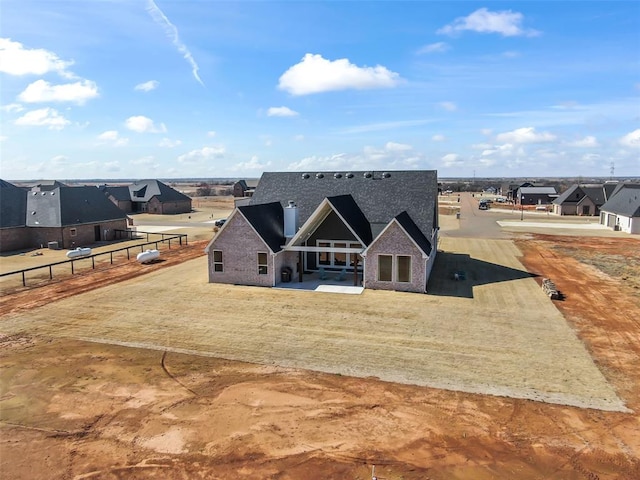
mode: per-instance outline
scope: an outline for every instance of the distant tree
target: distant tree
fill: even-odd
[[[208,196],[212,195],[212,191],[214,191],[210,185],[204,182],[199,184],[196,190],[195,196]]]

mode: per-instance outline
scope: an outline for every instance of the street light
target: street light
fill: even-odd
[[[523,221],[523,203],[524,195],[522,194],[520,198],[521,208],[521,221]]]

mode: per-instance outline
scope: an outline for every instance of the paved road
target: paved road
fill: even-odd
[[[478,210],[478,198],[474,197],[469,193],[460,193],[460,218],[459,222],[460,228],[456,230],[441,231],[441,236],[446,237],[464,237],[505,239],[512,238],[513,234],[504,230],[497,224],[497,220],[520,218],[520,212],[507,213],[503,211],[490,210]]]

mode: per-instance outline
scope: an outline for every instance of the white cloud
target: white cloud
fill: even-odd
[[[225,147],[220,145],[217,146],[205,147],[191,151],[178,157],[178,162],[185,164],[197,164],[224,157],[225,151]]]
[[[1,107],[0,110],[4,111],[9,113],[14,112],[18,113],[24,110],[23,106],[17,103],[11,103],[13,104],[8,104]]]
[[[464,162],[461,156],[457,154],[451,153],[444,155],[441,160],[442,160],[445,167],[449,167],[460,166],[464,164]]]
[[[4,141],[8,140],[9,137],[8,136],[0,135],[0,142],[4,142]]]
[[[301,62],[291,67],[280,77],[278,88],[288,92],[293,95],[304,95],[323,92],[351,89],[361,89],[388,88],[396,86],[400,80],[399,74],[395,73],[380,65],[373,67],[359,67],[351,63],[346,58],[333,61],[324,59],[321,55],[308,53],[303,58]]]
[[[142,157],[133,160],[132,159],[130,163],[134,165],[144,166],[147,167],[156,166],[154,156],[150,155]]]
[[[55,130],[60,130],[62,129],[71,122],[59,114],[57,110],[50,108],[43,108],[28,112],[24,115],[15,121],[15,125],[26,126],[46,126],[50,129]]]
[[[594,136],[587,136],[582,139],[576,140],[572,142],[568,142],[567,145],[572,147],[593,148],[600,146],[597,140]]]
[[[155,80],[152,80],[139,84],[134,87],[134,90],[147,92],[151,91],[155,89],[159,86],[159,82]]]
[[[385,146],[385,150],[390,151],[395,151],[395,152],[412,150],[413,148],[411,145],[392,142],[388,142]]]
[[[84,80],[68,84],[56,85],[50,85],[47,81],[40,79],[28,85],[24,91],[17,97],[22,101],[29,103],[54,102],[73,102],[82,105],[88,100],[99,96],[97,86],[93,81]]]
[[[144,116],[133,116],[128,118],[125,122],[125,126],[130,130],[140,133],[164,133],[167,131],[166,126],[162,123],[158,125],[155,125],[152,119]]]
[[[640,129],[637,129],[623,136],[619,141],[623,146],[635,148],[640,148]]]
[[[415,152],[412,146],[393,142],[389,142],[382,147],[365,146],[361,152],[351,153],[340,153],[327,156],[315,156],[307,157],[289,164],[286,170],[299,171],[335,170],[339,171],[352,170],[376,170],[413,169],[426,166],[426,160],[424,155]]]
[[[518,144],[533,143],[539,143],[550,142],[556,140],[556,136],[548,132],[536,132],[534,127],[525,127],[512,131],[498,134],[495,139],[501,143],[514,143]]]
[[[203,86],[205,86],[198,74],[199,67],[186,45],[180,40],[178,30],[169,20],[155,3],[153,0],[147,0],[147,10],[156,23],[163,27],[167,36],[171,39],[173,44],[182,55],[185,60],[190,64],[194,78]]]
[[[159,142],[158,146],[161,147],[169,148],[173,148],[182,144],[183,143],[179,140],[171,140],[168,138],[164,138]]]
[[[15,42],[8,38],[0,38],[0,71],[8,74],[17,76],[28,75],[43,75],[50,72],[56,72],[64,77],[71,78],[74,75],[67,71],[67,67],[71,66],[75,62],[61,60],[55,53],[42,49],[25,49],[21,43]]]
[[[267,116],[271,116],[286,117],[295,116],[299,115],[298,112],[294,111],[287,107],[283,106],[281,107],[270,107],[267,112]]]
[[[293,137],[294,140],[300,142],[300,141],[304,141],[305,137],[303,136],[305,135],[299,134]]]
[[[109,130],[111,131],[106,131],[96,137],[103,143],[113,143],[114,146],[123,146],[127,145],[129,140],[125,138],[120,137],[118,132],[114,130]]]
[[[492,12],[485,8],[480,8],[466,17],[459,17],[452,23],[436,31],[440,34],[453,35],[463,31],[472,31],[480,33],[497,33],[506,36],[534,36],[540,33],[531,29],[524,30],[521,25],[524,17],[520,12],[504,11]]]
[[[272,162],[260,163],[257,156],[253,156],[248,162],[241,162],[235,165],[232,169],[234,171],[260,171],[267,167],[271,165]]]
[[[51,162],[56,166],[62,166],[67,165],[69,164],[68,160],[69,160],[67,156],[62,155],[58,155],[51,158]]]
[[[447,101],[443,101],[438,104],[440,108],[441,108],[447,111],[452,112],[457,110],[457,105],[453,102]]]
[[[493,131],[492,129],[486,128],[485,129],[481,129],[481,132],[482,134],[487,136],[492,135]]]
[[[215,137],[217,134],[217,132],[215,131],[208,131],[207,134],[208,137]]]
[[[446,141],[446,137],[444,135],[440,134],[434,134],[432,137],[432,141],[437,142],[442,142]]]
[[[425,54],[438,53],[442,53],[447,51],[451,48],[450,45],[445,42],[438,42],[430,44],[421,47],[417,52],[418,55]]]
[[[371,124],[354,126],[345,128],[336,133],[345,134],[362,133],[376,131],[389,130],[419,126],[432,122],[434,120],[409,120],[405,121],[400,121]]]

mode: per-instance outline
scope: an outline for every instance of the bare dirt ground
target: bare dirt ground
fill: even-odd
[[[640,304],[636,279],[639,240],[539,236],[516,241],[526,270],[541,277],[510,280],[511,284],[553,278],[566,300],[554,303],[577,334],[602,373],[632,412],[613,412],[386,382],[373,378],[361,378],[178,353],[82,341],[40,328],[2,335],[0,346],[0,471],[2,478],[23,479],[52,478],[77,479],[156,478],[269,479],[370,479],[373,464],[379,479],[640,479],[640,405]],[[190,242],[190,248],[146,269],[128,264],[66,279],[49,286],[2,296],[0,325],[17,315],[40,317],[50,303],[52,312],[73,299],[57,300],[82,290],[91,294],[77,296],[78,304],[91,300],[98,311],[111,290],[138,280],[141,287],[166,270],[168,279],[189,255],[201,256],[203,245]],[[479,272],[472,293],[476,300],[499,306],[501,294],[492,294]],[[401,302],[409,297],[383,293],[387,303]],[[449,304],[449,297],[426,298],[433,306]],[[215,296],[199,308],[216,310]],[[470,301],[462,291],[456,305]],[[267,319],[273,311],[261,310],[256,313]],[[57,329],[70,328],[58,319]],[[118,315],[128,316],[126,303]],[[86,307],[77,310],[79,318],[88,311]],[[180,319],[188,325],[189,314]]]

